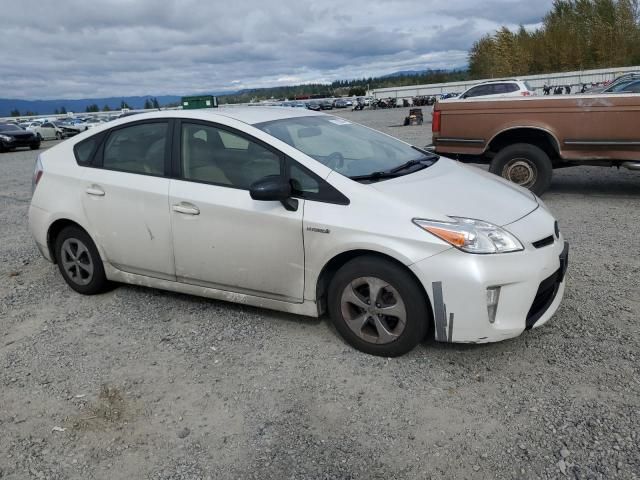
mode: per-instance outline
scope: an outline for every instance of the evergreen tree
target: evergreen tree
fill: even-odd
[[[474,44],[469,53],[469,67],[471,75],[476,78],[496,76],[517,75],[607,67],[637,65],[640,61],[640,9],[638,0],[555,0],[552,9],[544,18],[541,27],[532,33],[521,27],[516,34],[503,27],[494,34],[481,39]]]

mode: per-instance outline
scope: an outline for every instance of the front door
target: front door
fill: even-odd
[[[41,135],[43,139],[49,139],[56,138],[56,131],[55,127],[52,123],[48,122],[45,122],[40,128]]]
[[[266,176],[283,174],[283,156],[241,133],[210,124],[183,121],[180,128],[180,179],[171,180],[169,193],[176,272],[179,281],[235,292],[302,303],[304,287],[304,257],[302,224],[303,200],[296,211],[288,211],[278,202],[255,201],[250,197],[249,188],[252,183]]]

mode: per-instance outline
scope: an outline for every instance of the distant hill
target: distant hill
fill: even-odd
[[[428,70],[407,70],[403,71],[399,71],[384,75],[379,78],[391,78],[403,76],[417,76],[422,75],[430,71]]]
[[[135,109],[143,108],[144,104],[147,99],[156,98],[161,106],[173,103],[180,102],[181,97],[168,95],[170,96],[158,96],[156,97],[150,96],[116,97],[102,98],[80,99],[69,100],[65,99],[55,100],[30,100],[8,99],[0,99],[0,116],[9,116],[11,112],[16,109],[23,115],[28,111],[42,115],[53,114],[56,109],[59,110],[63,107],[69,112],[85,112],[87,107],[95,104],[102,110],[106,104],[111,110],[119,110],[122,101],[126,102],[129,106]]]
[[[59,111],[64,107],[67,112],[81,113],[86,111],[87,106],[96,104],[102,112],[105,105],[112,110],[120,110],[122,100],[133,109],[139,109],[143,108],[146,100],[157,99],[160,106],[164,106],[172,104],[176,104],[180,102],[181,96],[173,95],[153,96],[143,96],[113,97],[102,98],[45,100],[0,99],[0,117],[10,116],[11,112],[17,109],[23,116],[27,112],[31,112],[42,115],[54,114],[55,110]],[[222,95],[236,92],[213,92],[212,95]]]

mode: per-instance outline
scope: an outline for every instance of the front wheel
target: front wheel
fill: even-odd
[[[390,261],[373,256],[361,256],[348,262],[338,270],[331,282],[328,294],[329,311],[333,323],[337,330],[350,345],[363,352],[374,355],[388,357],[400,356],[412,350],[427,334],[430,323],[430,312],[425,294],[413,277],[400,266]]]
[[[108,283],[100,256],[90,236],[80,228],[73,225],[65,228],[60,232],[55,241],[55,253],[60,272],[68,285],[77,292],[87,295],[91,295],[103,292],[108,288]]]
[[[511,145],[500,150],[493,159],[490,165],[489,171],[506,179],[530,190],[538,195],[542,195],[548,188],[551,182],[552,176],[552,164],[548,155],[541,149],[534,145],[524,143]]]
[[[39,141],[38,143],[30,145],[30,149],[32,150],[36,150],[40,149],[41,145]]]

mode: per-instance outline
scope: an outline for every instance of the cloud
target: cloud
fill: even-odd
[[[467,52],[473,41],[504,24],[511,27],[537,24],[550,6],[552,1],[492,0],[481,2],[473,0],[444,1],[426,0],[376,1],[298,0],[228,2],[188,0],[57,0],[53,2],[37,0],[21,0],[3,4],[3,26],[0,33],[0,96],[7,98],[78,98],[103,96],[180,94],[363,77],[408,69],[451,68],[465,65]]]

